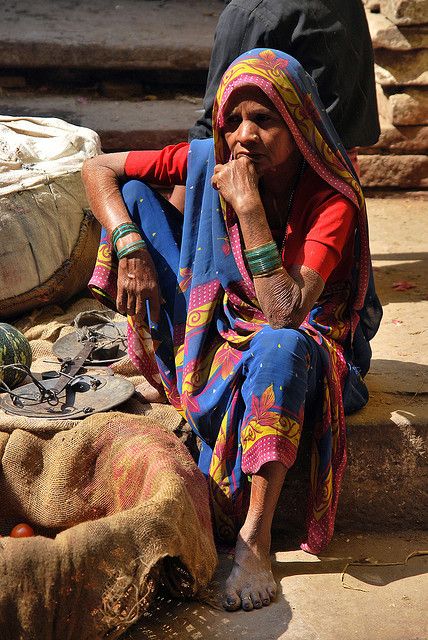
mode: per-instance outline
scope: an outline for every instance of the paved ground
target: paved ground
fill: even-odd
[[[327,553],[318,559],[299,550],[280,550],[275,553],[274,572],[281,587],[276,602],[261,611],[229,613],[197,603],[179,603],[169,600],[160,604],[152,619],[138,625],[125,635],[123,640],[230,640],[234,638],[249,640],[425,640],[428,636],[428,621],[426,606],[428,556],[413,557],[406,565],[384,566],[373,564],[349,567],[342,582],[342,573],[348,562],[367,560],[374,562],[404,562],[409,553],[428,548],[428,537],[420,533],[403,533],[388,536],[380,535],[353,534],[336,536]],[[227,575],[231,559],[222,555],[217,580],[221,583]]]

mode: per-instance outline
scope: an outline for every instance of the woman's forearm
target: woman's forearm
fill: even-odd
[[[263,312],[268,322],[272,328],[281,328],[285,327],[296,328],[301,324],[323,290],[324,283],[316,273],[306,267],[296,267],[291,276],[283,266],[270,275],[254,278],[254,284],[258,301]],[[246,250],[253,249],[261,245],[272,242],[273,238],[261,200],[248,203],[239,210],[240,227]]]
[[[269,324],[274,328],[281,328],[287,326],[299,326],[301,299],[301,290],[295,280],[283,268],[270,275],[254,278],[255,289],[260,306]],[[245,204],[238,213],[240,227],[246,250],[252,249],[273,241],[272,235],[261,200]]]
[[[130,220],[128,213],[120,192],[120,179],[126,176],[124,168],[127,152],[111,154],[101,155],[85,161],[82,168],[82,177],[91,209],[98,221],[110,232],[119,224]]]

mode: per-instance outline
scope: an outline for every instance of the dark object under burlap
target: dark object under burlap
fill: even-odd
[[[4,537],[0,539],[0,637],[5,640],[93,640],[118,637],[148,609],[160,584],[168,585],[173,594],[198,595],[211,579],[216,563],[216,553],[212,536],[206,481],[183,446],[176,437],[148,418],[115,412],[91,416],[69,430],[56,432],[31,432],[31,422],[9,433],[0,429],[0,496],[0,533],[5,537],[15,523],[25,521],[32,525],[37,535],[33,538],[19,539]]]

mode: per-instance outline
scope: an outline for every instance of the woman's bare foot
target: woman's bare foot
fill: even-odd
[[[267,606],[275,598],[277,586],[271,570],[270,551],[270,540],[262,541],[245,532],[244,527],[239,533],[236,546],[234,564],[230,575],[226,582],[226,593],[223,605],[226,610],[234,611],[240,608],[249,611]]]

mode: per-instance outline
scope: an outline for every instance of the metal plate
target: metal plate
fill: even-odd
[[[0,398],[0,406],[6,413],[23,416],[50,419],[72,419],[83,418],[98,412],[107,411],[129,399],[133,394],[135,389],[133,383],[120,376],[114,375],[101,375],[89,373],[82,373],[75,377],[82,380],[81,384],[66,387],[59,395],[59,402],[54,405],[45,400],[39,402],[40,393],[34,382],[14,389],[14,393],[27,397],[21,399],[22,406],[16,405],[8,394],[3,394]],[[53,388],[56,383],[57,379],[43,380],[43,385],[47,388]],[[91,384],[91,380],[99,380],[99,386],[95,389]]]
[[[89,328],[95,330],[99,330],[105,338],[107,344],[111,341],[120,338],[116,357],[97,358],[86,360],[84,364],[89,365],[102,365],[111,364],[120,360],[127,355],[127,322],[122,322],[114,323],[110,323],[95,325]],[[73,358],[81,349],[85,341],[79,340],[79,334],[74,331],[58,339],[54,344],[52,348],[54,354],[60,359]],[[100,350],[97,348],[96,354]],[[101,339],[100,347],[103,341]]]

